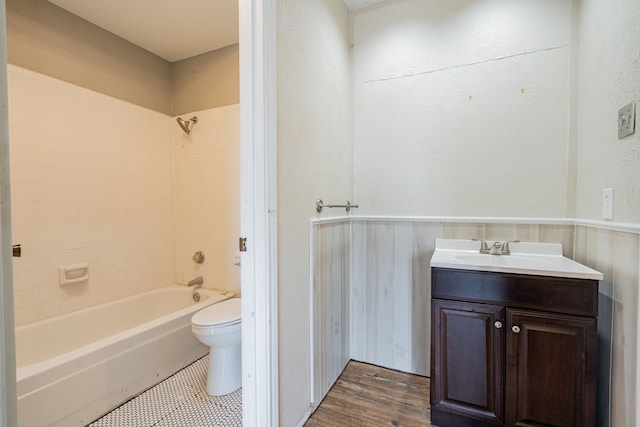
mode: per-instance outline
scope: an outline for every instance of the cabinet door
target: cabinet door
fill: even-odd
[[[560,427],[595,426],[595,379],[597,340],[595,319],[582,317],[522,310],[507,309],[507,326],[506,351],[507,355],[505,417],[507,426],[551,426]]]
[[[453,421],[461,416],[477,420],[473,425],[500,425],[503,418],[504,334],[504,307],[486,304],[468,303],[446,300],[432,299],[432,332],[431,423],[439,425],[454,425]]]

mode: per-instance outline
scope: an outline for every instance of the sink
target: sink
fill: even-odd
[[[511,255],[495,255],[479,253],[480,241],[449,239],[436,239],[436,247],[431,260],[431,267],[511,273],[533,275],[593,279],[601,280],[603,276],[600,272],[594,270],[562,255],[562,245],[555,243],[523,242],[511,243]]]
[[[542,268],[551,266],[554,264],[553,260],[546,259],[542,259],[542,257],[534,255],[527,256],[517,255],[500,255],[478,254],[461,254],[459,255],[453,255],[456,259],[478,265],[501,266],[506,266],[520,268]]]

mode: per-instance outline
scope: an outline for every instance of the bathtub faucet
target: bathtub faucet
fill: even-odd
[[[192,287],[190,286],[195,286],[200,287],[204,282],[202,275],[197,277],[191,280],[187,283],[187,286]]]

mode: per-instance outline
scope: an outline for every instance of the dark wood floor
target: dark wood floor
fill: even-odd
[[[431,426],[429,408],[429,378],[404,373],[354,361],[350,361],[343,372],[315,412],[304,425],[309,427],[324,426],[397,426],[426,427]]]

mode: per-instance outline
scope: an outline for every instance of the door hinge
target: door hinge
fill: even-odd
[[[239,239],[239,251],[242,252],[246,252],[247,250],[246,246],[247,238],[241,237]]]

